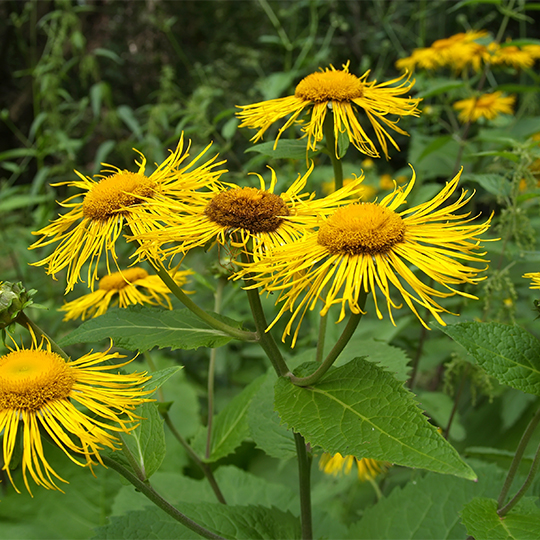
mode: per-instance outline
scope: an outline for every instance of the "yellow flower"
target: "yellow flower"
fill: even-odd
[[[365,113],[371,124],[383,153],[388,157],[388,141],[399,151],[398,146],[385,128],[389,128],[403,135],[408,134],[396,125],[398,120],[391,120],[387,115],[406,116],[419,116],[418,106],[419,99],[397,97],[409,93],[414,83],[405,75],[396,79],[377,85],[375,81],[368,82],[369,71],[358,77],[350,73],[346,63],[340,71],[331,66],[324,71],[313,73],[302,79],[295,89],[295,95],[240,107],[242,111],[236,114],[242,121],[240,126],[259,130],[252,139],[255,143],[262,138],[266,130],[275,122],[289,115],[292,115],[279,130],[276,140],[276,145],[282,132],[298,121],[299,116],[306,110],[310,112],[310,118],[301,130],[308,136],[308,149],[315,150],[316,143],[323,139],[323,125],[328,111],[332,112],[336,147],[339,133],[345,133],[360,152],[372,157],[379,157],[379,153],[370,137],[358,119],[358,108]],[[397,86],[391,86],[395,83],[401,83]]]
[[[490,60],[493,65],[499,65],[503,64],[518,68],[528,68],[533,66],[535,60],[534,53],[535,52],[530,49],[521,49],[515,45],[501,46],[494,43],[487,47],[491,55]]]
[[[142,244],[138,251],[138,255],[153,258],[171,257],[197,247],[216,241],[220,245],[226,245],[230,242],[231,247],[250,251],[255,259],[259,259],[270,249],[291,242],[300,237],[305,227],[316,223],[320,216],[328,215],[338,206],[350,201],[352,196],[357,199],[362,190],[362,176],[336,192],[323,199],[314,199],[315,194],[300,193],[305,186],[308,177],[313,169],[313,164],[304,176],[300,177],[281,195],[273,193],[277,182],[275,171],[271,169],[272,177],[269,188],[266,189],[264,180],[259,174],[260,188],[248,187],[240,187],[233,184],[226,184],[214,187],[212,191],[202,192],[200,200],[179,212],[173,212],[163,220],[165,224],[163,229],[147,235],[142,235],[136,238]],[[158,214],[161,207],[156,203],[149,203]],[[175,242],[174,247],[162,248],[163,244]]]
[[[540,272],[536,272],[532,273],[527,273],[522,276],[524,278],[531,279],[532,281],[530,288],[531,289],[540,289]]]
[[[474,284],[484,278],[475,277],[481,271],[460,261],[485,262],[481,257],[485,253],[473,254],[479,247],[479,235],[489,228],[491,217],[484,224],[470,225],[469,214],[460,215],[454,214],[470,200],[464,190],[455,202],[447,203],[459,184],[460,171],[432,200],[401,212],[396,211],[405,202],[415,183],[415,175],[405,188],[397,187],[378,203],[358,203],[341,207],[320,223],[318,230],[310,230],[298,241],[284,246],[260,261],[246,266],[236,277],[241,277],[246,274],[264,291],[281,291],[276,303],[284,303],[270,327],[287,311],[292,313],[283,335],[289,335],[295,319],[300,318],[291,343],[294,347],[302,319],[308,309],[313,310],[319,300],[323,304],[321,315],[325,316],[332,305],[342,305],[338,322],[344,319],[346,304],[354,314],[364,313],[358,303],[362,294],[371,292],[377,317],[382,318],[376,292],[382,292],[392,322],[392,308],[401,308],[391,297],[391,284],[423,325],[427,327],[414,304],[427,309],[440,324],[445,324],[438,313],[449,312],[436,302],[434,298],[445,298],[457,294],[470,298],[477,298],[454,287],[464,282]],[[443,287],[443,292],[422,282],[419,273]]]
[[[389,463],[367,458],[363,458],[359,459],[350,455],[343,457],[339,452],[332,456],[330,453],[323,453],[319,462],[319,469],[326,474],[337,476],[343,473],[349,474],[355,461],[358,468],[358,477],[360,481],[367,481],[372,480],[377,476],[386,472],[390,466]]]
[[[22,473],[27,490],[31,493],[28,476],[38,485],[62,491],[55,482],[66,482],[52,469],[45,456],[42,437],[45,433],[76,464],[90,467],[97,462],[103,464],[99,452],[105,447],[114,450],[119,450],[120,440],[109,432],[129,432],[138,418],[133,411],[137,405],[149,400],[143,397],[149,393],[139,386],[150,379],[144,372],[126,375],[118,373],[118,368],[128,363],[108,365],[109,360],[123,357],[117,353],[101,352],[88,354],[77,360],[66,362],[59,354],[52,352],[49,342],[45,347],[43,341],[38,345],[34,339],[30,349],[19,348],[15,342],[15,348],[0,358],[0,430],[3,434],[3,468],[16,490],[10,467],[19,438],[20,431],[22,446]],[[82,464],[72,454],[83,457],[86,461]],[[88,410],[90,414],[82,413],[81,407]]]
[[[513,114],[513,105],[515,101],[515,96],[510,96],[504,97],[502,92],[496,90],[496,92],[484,94],[478,97],[473,97],[458,101],[453,104],[453,108],[459,111],[459,118],[463,123],[470,122],[475,122],[481,118],[485,118],[491,120],[495,118],[500,114]]]
[[[147,271],[138,267],[134,267],[102,277],[99,282],[99,286],[97,290],[65,304],[59,309],[66,312],[65,321],[81,317],[83,321],[88,317],[97,317],[105,313],[111,305],[118,305],[122,308],[136,304],[145,304],[166,306],[172,310],[172,306],[169,297],[170,291],[157,275],[149,275]],[[188,271],[179,271],[172,276],[179,286],[185,285],[188,276],[194,272]]]
[[[377,189],[370,185],[362,184],[358,189],[358,195],[362,200],[367,201],[373,199],[377,193]],[[335,180],[333,179],[328,182],[323,182],[321,186],[321,190],[324,195],[330,195],[334,190]],[[352,182],[356,182],[357,178],[350,177],[343,179],[343,186],[347,186]]]
[[[70,291],[81,277],[83,265],[89,260],[87,275],[88,285],[93,291],[101,256],[105,253],[107,273],[111,273],[109,256],[118,269],[118,258],[114,247],[126,224],[131,233],[138,235],[159,227],[161,216],[146,212],[146,202],[150,200],[164,202],[180,200],[189,205],[196,189],[214,182],[224,171],[212,170],[223,162],[215,163],[216,156],[200,166],[194,167],[208,149],[206,148],[187,165],[179,168],[189,155],[189,146],[183,151],[183,135],[176,149],[150,176],[145,176],[146,158],[141,154],[141,163],[136,162],[139,168],[135,173],[108,165],[109,169],[101,171],[108,174],[97,182],[75,171],[81,180],[54,184],[72,186],[84,191],[65,200],[61,206],[72,209],[47,226],[32,234],[44,236],[28,249],[32,249],[59,242],[53,253],[33,265],[38,266],[46,265],[48,274],[53,276],[61,270],[67,267],[67,283],[66,292]],[[83,201],[71,202],[82,195]]]
[[[393,188],[394,188],[394,180],[393,180],[391,175],[389,174],[382,174],[379,179],[379,187],[383,190],[389,190]]]

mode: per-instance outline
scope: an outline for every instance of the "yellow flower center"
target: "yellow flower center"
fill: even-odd
[[[135,282],[148,276],[148,272],[141,268],[135,267],[120,272],[116,272],[101,278],[99,282],[99,289],[107,291],[119,290]]]
[[[350,73],[343,71],[332,71],[328,70],[323,72],[317,72],[309,75],[299,82],[295,91],[295,97],[316,103],[334,101],[349,101],[363,96],[363,84],[358,77]]]
[[[128,171],[123,171],[108,177],[104,178],[92,187],[86,195],[83,204],[83,215],[88,218],[95,220],[105,220],[114,215],[121,214],[124,208],[141,202],[141,197],[149,197],[153,195],[156,185],[154,181],[139,173],[132,173]]]
[[[320,226],[318,233],[318,244],[327,248],[331,254],[339,254],[358,255],[363,254],[374,255],[388,252],[397,244],[403,241],[405,232],[405,224],[400,216],[391,210],[374,203],[367,203],[363,204],[353,204],[339,209]]]
[[[231,228],[242,228],[252,233],[272,232],[276,231],[283,221],[283,217],[289,215],[289,211],[283,199],[276,195],[256,188],[244,187],[222,192],[215,196],[208,204],[204,213],[212,221],[224,227]]]
[[[21,349],[0,357],[0,411],[9,409],[16,410],[39,411],[49,402],[68,398],[76,379],[73,371],[61,356],[55,353],[42,350]]]

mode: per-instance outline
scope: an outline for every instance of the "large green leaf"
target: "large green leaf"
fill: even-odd
[[[274,385],[277,377],[273,371],[268,372],[264,381],[252,399],[248,412],[248,423],[251,437],[255,442],[257,446],[271,456],[280,459],[287,459],[296,457],[296,448],[292,432],[281,425],[279,415],[274,410]]]
[[[522,500],[517,506],[502,519],[497,513],[497,500],[485,498],[475,498],[465,506],[461,514],[462,520],[469,534],[474,536],[475,540],[538,540],[540,533],[540,511],[531,498]]]
[[[488,373],[502,383],[527,393],[540,395],[540,342],[533,336],[517,325],[508,325],[497,323],[488,323],[468,322],[445,326],[435,325],[442,331],[464,347]]]
[[[182,503],[178,509],[190,518],[210,530],[228,539],[246,540],[251,539],[264,539],[273,540],[277,538],[284,538],[291,539],[300,538],[300,522],[289,512],[284,512],[275,508],[267,508],[259,506],[235,506],[207,503]],[[143,510],[129,512],[123,516],[112,518],[109,525],[96,529],[94,540],[141,539],[146,540],[150,538],[160,540],[201,538],[200,536],[185,527],[164,512],[160,508],[150,507]]]
[[[321,446],[326,452],[372,458],[410,467],[421,468],[471,479],[476,478],[473,470],[461,460],[457,452],[428,421],[418,406],[413,394],[407,390],[392,375],[376,365],[363,359],[355,359],[348,364],[331,370],[313,387],[299,388],[285,377],[277,380],[275,406],[282,420],[289,427],[302,434],[311,445]]]
[[[250,383],[241,393],[234,397],[218,415],[214,418],[212,430],[212,435],[210,456],[207,461],[212,462],[228,455],[234,451],[250,434],[247,418],[247,413],[253,397],[265,379],[265,375],[262,375]],[[206,427],[199,431],[194,440],[192,446],[199,455],[205,455],[207,432]]]
[[[459,511],[475,496],[497,496],[506,473],[495,465],[478,462],[475,466],[479,482],[471,482],[464,479],[430,473],[407,484],[402,488],[397,487],[386,497],[379,500],[377,504],[365,510],[362,519],[350,527],[349,538],[357,540],[414,540],[432,539],[445,540],[456,539],[463,540],[466,536],[466,529],[460,522]]]
[[[63,346],[79,343],[95,342],[105,339],[112,339],[116,346],[131,350],[147,351],[155,347],[177,349],[195,349],[199,347],[219,347],[229,342],[232,338],[224,332],[215,329],[194,315],[187,309],[176,310],[172,311],[153,307],[141,306],[131,306],[127,308],[113,308],[102,316],[88,320],[75,330],[63,338],[59,343]],[[219,315],[212,314],[217,318],[239,329],[241,324]]]

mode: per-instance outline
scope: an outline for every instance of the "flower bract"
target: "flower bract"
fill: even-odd
[[[378,84],[374,81],[368,81],[369,71],[358,77],[349,72],[348,63],[340,71],[331,66],[323,71],[313,73],[302,79],[296,87],[295,95],[239,107],[243,110],[237,114],[241,121],[240,127],[246,127],[258,130],[252,140],[256,142],[261,139],[268,128],[280,119],[290,116],[278,132],[276,145],[282,133],[292,125],[300,121],[300,115],[306,111],[310,117],[303,124],[302,130],[308,138],[307,149],[315,150],[317,142],[322,141],[324,134],[323,125],[328,114],[331,114],[336,145],[336,155],[339,134],[345,133],[358,150],[369,156],[379,157],[378,149],[359,118],[361,112],[365,114],[383,152],[388,158],[388,142],[399,150],[397,144],[387,130],[392,130],[403,135],[408,134],[396,124],[401,116],[420,115],[417,106],[420,100],[402,96],[410,92],[414,82],[404,75],[396,79]],[[391,119],[391,115],[398,119]]]
[[[50,344],[33,340],[31,348],[16,347],[0,358],[0,430],[3,434],[3,467],[15,488],[10,466],[21,432],[22,450],[21,468],[25,485],[30,493],[29,476],[37,484],[49,489],[59,489],[57,481],[66,482],[48,463],[43,443],[45,436],[66,453],[73,462],[82,466],[91,466],[97,462],[103,464],[99,452],[105,448],[113,450],[119,449],[120,442],[113,432],[128,432],[134,428],[138,419],[134,412],[135,407],[146,401],[149,393],[141,386],[151,378],[144,373],[120,374],[117,369],[125,364],[106,364],[111,360],[123,357],[117,353],[104,352],[90,353],[78,359],[69,362],[51,350]],[[84,458],[82,463],[76,456]]]

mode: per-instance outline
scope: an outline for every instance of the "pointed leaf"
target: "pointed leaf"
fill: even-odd
[[[195,349],[201,347],[220,347],[233,339],[227,334],[212,327],[194,315],[187,309],[171,311],[154,307],[140,306],[131,306],[127,308],[113,308],[103,315],[86,321],[78,328],[60,340],[61,347],[77,343],[95,342],[104,339],[112,339],[116,346],[131,350],[147,351],[155,347],[162,348],[169,347],[173,350],[180,349]],[[240,328],[241,324],[219,315],[212,315],[236,328]]]
[[[461,460],[457,452],[428,421],[414,399],[414,395],[403,387],[392,375],[376,365],[363,359],[356,359],[344,366],[331,370],[313,387],[299,388],[285,377],[277,380],[275,404],[283,422],[296,431],[301,433],[311,445],[319,445],[327,452],[383,460],[410,467],[416,467],[472,479],[477,478],[471,468]]]
[[[502,383],[524,392],[540,396],[540,342],[533,336],[517,325],[508,325],[497,323],[486,323],[470,322],[450,325],[443,327],[439,325],[435,325],[454,340],[463,346],[488,373],[498,379]]]
[[[175,366],[156,371],[151,374],[151,379],[145,384],[144,389],[147,390],[156,390],[160,388],[170,377],[182,369],[183,366]]]
[[[497,500],[485,498],[475,498],[463,508],[461,516],[469,534],[474,536],[475,540],[538,540],[540,528],[540,510],[531,499],[524,499],[510,512],[502,518],[497,514]]]
[[[256,152],[273,158],[280,159],[286,158],[293,159],[306,159],[306,156],[312,157],[318,152],[307,151],[307,140],[288,140],[280,139],[275,147],[274,141],[257,144],[245,150],[245,152]]]

